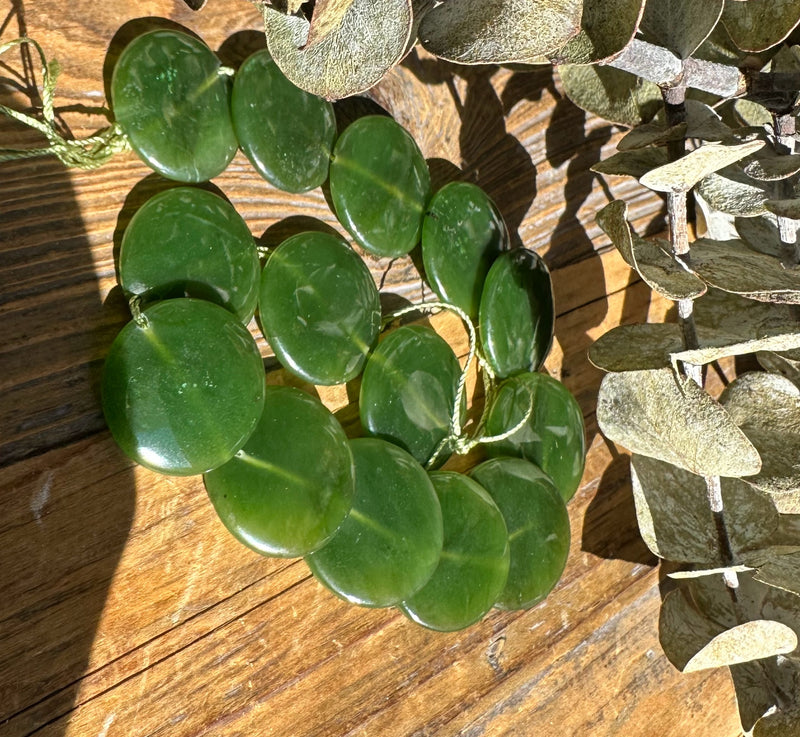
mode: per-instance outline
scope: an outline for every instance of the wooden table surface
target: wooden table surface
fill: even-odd
[[[159,183],[133,155],[121,155],[93,172],[68,171],[53,158],[0,163],[0,737],[217,736],[591,735],[731,737],[739,732],[733,692],[725,670],[681,676],[665,659],[658,644],[659,569],[637,534],[625,456],[598,435],[593,408],[601,375],[584,358],[591,340],[618,323],[661,318],[666,309],[608,247],[592,216],[611,196],[627,198],[637,227],[663,228],[661,201],[625,179],[602,184],[587,168],[612,151],[619,132],[579,111],[564,99],[549,67],[526,75],[496,68],[458,68],[415,53],[373,93],[418,139],[438,183],[457,177],[478,182],[495,198],[518,242],[539,250],[553,270],[558,315],[555,346],[546,367],[576,395],[585,414],[590,450],[582,486],[569,506],[573,541],[566,575],[547,601],[527,612],[493,612],[480,623],[456,634],[426,632],[392,609],[367,610],[341,602],[315,582],[301,560],[263,559],[235,542],[217,521],[199,478],[166,478],[136,467],[116,448],[103,424],[97,393],[103,355],[129,314],[115,282],[114,253],[129,217]],[[196,14],[178,0],[143,0],[138,2],[2,0],[2,43],[26,32],[62,63],[56,103],[75,136],[88,135],[105,121],[74,109],[104,105],[111,65],[125,42],[160,17],[193,29],[232,66],[261,41],[258,13],[247,0],[212,0]],[[263,244],[275,244],[313,217],[339,229],[319,189],[300,196],[284,195],[262,182],[240,154],[216,182]],[[16,48],[0,58],[0,102],[29,109],[41,69]],[[428,296],[410,258],[370,264],[387,300]],[[0,123],[0,147],[41,145],[42,137],[5,118]],[[359,431],[346,388],[321,393],[352,435]],[[465,341],[456,322],[442,317],[434,322],[463,354]],[[290,381],[281,371],[273,371],[269,381]]]

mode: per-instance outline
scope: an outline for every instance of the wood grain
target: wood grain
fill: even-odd
[[[417,137],[438,183],[457,177],[479,183],[494,197],[519,242],[537,249],[552,267],[558,312],[555,346],[546,367],[575,393],[585,414],[590,449],[584,481],[569,509],[574,542],[564,579],[546,602],[528,612],[494,613],[464,632],[444,635],[425,631],[392,610],[366,610],[342,603],[315,583],[301,560],[265,560],[236,543],[215,517],[199,478],[165,478],[135,466],[117,450],[103,424],[97,381],[106,349],[129,314],[115,282],[114,254],[126,222],[160,182],[131,155],[121,156],[94,172],[68,172],[54,159],[34,159],[0,164],[0,680],[0,737],[267,735],[385,736],[426,735],[736,735],[738,731],[733,692],[724,670],[683,676],[671,668],[658,647],[659,571],[637,533],[625,457],[597,434],[593,408],[601,375],[584,357],[591,340],[616,324],[662,318],[671,306],[654,298],[607,245],[592,218],[609,197],[625,197],[639,232],[663,228],[663,203],[627,179],[601,185],[587,168],[612,150],[620,134],[602,121],[590,119],[565,100],[549,68],[525,75],[497,68],[465,69],[415,53],[365,100],[340,104],[341,120],[369,104],[385,105]],[[110,69],[123,44],[157,17],[196,31],[233,66],[260,42],[258,13],[245,0],[215,0],[195,14],[179,0],[143,0],[135,4],[0,0],[5,15],[0,42],[27,32],[62,64],[56,100],[64,123],[79,137],[105,124],[101,116],[70,112],[69,107],[104,105]],[[245,217],[254,235],[269,246],[315,219],[341,232],[320,189],[303,195],[282,194],[262,182],[241,155],[214,183]],[[369,262],[388,304],[430,296],[410,259]],[[25,110],[32,105],[31,81],[42,76],[17,49],[0,59],[0,102]],[[352,386],[319,391],[352,435],[359,433]],[[5,118],[0,121],[0,147],[40,145],[40,136]],[[464,355],[466,338],[456,319],[438,315],[431,322]],[[270,382],[295,381],[274,369]]]

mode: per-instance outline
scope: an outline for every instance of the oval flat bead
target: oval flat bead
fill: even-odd
[[[505,588],[496,601],[497,606],[504,609],[526,609],[542,601],[558,582],[565,568],[570,544],[570,527],[565,503],[549,477],[535,465],[523,459],[503,457],[489,459],[472,470],[470,476],[486,489],[502,512],[509,535],[510,555],[510,566]]]
[[[374,438],[362,438],[351,441],[355,467],[356,490],[352,510],[330,542],[304,558],[316,579],[345,600],[365,606],[391,606],[411,596],[428,581],[437,565],[442,548],[443,528],[441,508],[432,484],[426,472],[407,452],[388,442]]]
[[[486,452],[492,456],[502,455],[522,457],[536,464],[552,479],[565,501],[571,499],[578,487],[584,470],[586,449],[583,415],[577,401],[562,383],[543,373],[522,373],[509,378],[499,387],[486,417],[484,431],[486,435],[499,435],[518,425],[530,410],[530,417],[517,432],[504,440],[486,444]]]
[[[440,189],[429,202],[422,226],[421,248],[426,278],[440,299],[458,307],[473,318],[477,317],[482,289],[487,272],[497,256],[509,246],[508,232],[502,217],[495,204],[481,188],[469,182],[451,182]]]
[[[360,118],[349,125],[337,140],[330,169],[330,189],[336,215],[358,244],[378,257],[396,257],[410,252],[419,240],[425,207],[430,195],[430,175],[426,161],[412,137],[390,117],[373,115]]]
[[[451,472],[435,472],[430,475],[442,509],[444,535],[442,552],[438,565],[431,578],[417,593],[400,604],[399,608],[412,620],[428,628],[441,631],[453,631],[465,628],[481,619],[492,607],[504,588],[508,574],[510,557],[507,529],[500,510],[485,490],[473,480],[463,474]]]
[[[331,103],[300,89],[288,81],[272,59],[268,51],[264,49],[253,54],[243,63],[235,75],[231,101],[231,111],[234,127],[241,149],[261,176],[277,188],[292,193],[304,192],[320,185],[327,179],[331,155],[336,135],[336,123]]]
[[[114,438],[125,453],[137,462],[153,470],[170,475],[189,475],[202,473],[226,463],[244,444],[257,424],[263,407],[265,384],[263,362],[253,337],[237,318],[225,309],[209,302],[189,298],[161,301],[144,311],[139,321],[132,320],[120,332],[111,347],[105,362],[102,383],[102,401],[106,420]]]
[[[185,182],[201,182],[215,177],[227,167],[239,147],[230,117],[230,83],[226,76],[219,73],[220,63],[214,53],[199,39],[180,31],[161,29],[142,34],[129,43],[119,57],[112,76],[111,95],[114,115],[136,153],[153,169],[164,177]]]
[[[458,360],[447,342],[428,326],[402,326],[387,334],[368,358],[361,381],[359,408],[361,423],[367,433],[393,442],[411,453],[424,466],[449,434],[461,369]],[[451,453],[450,448],[441,451],[437,457],[441,465]]]
[[[354,492],[354,468],[348,440],[338,421],[318,399],[292,387],[267,386],[263,412],[256,428],[241,450],[229,462],[204,475],[205,486],[216,512],[227,529],[241,542],[257,552],[269,556],[300,557],[317,549],[330,539],[350,510]]]
[[[306,232],[290,237],[271,253],[262,272],[259,301],[260,322],[265,336],[282,365],[305,380],[318,385],[329,385],[347,382],[359,374],[378,335],[380,324],[380,306],[379,295],[372,276],[363,261],[344,241],[330,234],[318,232]]]
[[[479,308],[479,320],[480,334],[484,355],[497,377],[502,378],[525,371],[535,371],[541,366],[551,346],[554,329],[554,308],[552,286],[549,271],[540,257],[533,251],[522,248],[515,248],[500,255],[491,266],[485,281]]]
[[[147,201],[133,216],[123,235],[119,257],[119,280],[124,291],[130,295],[138,295],[147,301],[189,296],[210,300],[233,312],[246,324],[252,318],[257,304],[260,268],[255,242],[244,220],[226,200],[208,191],[189,187],[176,187],[156,195]]]

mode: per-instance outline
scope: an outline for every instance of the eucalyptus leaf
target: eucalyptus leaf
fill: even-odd
[[[746,622],[719,634],[689,660],[682,671],[693,672],[710,668],[730,665],[792,652],[798,645],[797,635],[792,629],[781,623],[763,619]]]
[[[668,155],[666,149],[649,147],[627,151],[621,151],[606,158],[591,167],[591,171],[605,175],[626,176],[639,178],[647,172],[668,162]]]
[[[678,325],[671,323],[621,325],[613,328],[598,338],[589,349],[588,357],[592,364],[603,370],[615,372],[664,368],[670,366],[670,356],[683,348],[684,343],[682,330]]]
[[[656,191],[667,192],[686,192],[708,175],[729,165],[760,149],[765,145],[764,141],[756,140],[734,145],[724,145],[713,143],[706,143],[677,160],[652,171],[640,179],[641,184]]]
[[[672,141],[684,140],[688,126],[686,122],[679,123],[670,127],[666,127],[656,122],[650,122],[638,126],[629,131],[617,144],[618,151],[626,151],[638,149],[650,146],[662,146]]]
[[[696,240],[692,247],[692,270],[709,285],[759,301],[792,304],[800,304],[800,267],[787,268],[777,258],[753,251],[741,240],[716,241],[702,238]]]
[[[782,200],[769,200],[765,202],[765,208],[769,211],[780,217],[784,217],[794,220],[800,220],[800,199],[786,199]]]
[[[478,0],[448,0],[429,11],[420,24],[419,37],[424,49],[441,58],[463,64],[510,63],[537,63],[542,56],[555,52],[581,30],[582,0]]]
[[[796,551],[787,553],[774,555],[759,565],[753,576],[757,580],[769,586],[777,588],[800,597],[800,552]]]
[[[681,672],[692,672],[714,667],[734,665],[793,651],[797,646],[797,636],[791,628],[779,622],[763,619],[757,619],[725,629],[702,613],[689,601],[682,590],[675,590],[666,596],[662,605],[659,627],[659,635],[662,646],[668,658]]]
[[[759,363],[766,371],[779,374],[791,381],[794,385],[800,387],[800,361],[788,353],[768,351],[760,351],[756,353],[756,357]]]
[[[721,567],[725,565],[719,546],[717,529],[708,505],[707,487],[705,479],[662,461],[635,454],[631,459],[631,477],[639,530],[645,543],[655,555],[669,560],[694,563],[709,567]],[[770,498],[738,479],[723,478],[721,484],[725,523],[729,539],[735,558],[740,552],[765,544],[778,527],[778,513]],[[695,571],[682,574],[695,576],[708,574]]]
[[[778,181],[792,176],[800,171],[800,154],[791,154],[781,155],[772,150],[765,150],[744,164],[743,171],[750,177],[763,181]],[[800,202],[795,212],[800,213]]]
[[[733,129],[724,122],[717,111],[703,101],[687,97],[684,104],[685,110],[686,138],[729,143],[738,143],[742,140],[736,137]],[[666,118],[666,111],[661,111],[656,119],[664,125]]]
[[[645,6],[644,0],[584,0],[580,31],[550,58],[555,63],[590,64],[610,60],[624,49],[635,35]]]
[[[711,344],[712,337],[722,341],[736,342],[754,339],[784,329],[788,332],[797,327],[797,308],[791,305],[756,302],[741,296],[709,287],[705,295],[694,302],[694,318],[701,344]]]
[[[716,25],[723,11],[724,0],[705,0],[701,2],[694,0],[659,0],[655,2],[651,1],[647,3],[640,27],[640,31],[643,38],[653,43],[665,46],[683,59],[688,58],[704,42]]]
[[[758,351],[785,351],[800,348],[800,327],[793,330],[787,331],[780,330],[774,334],[737,342],[727,342],[724,337],[719,344],[705,345],[696,349],[682,350],[672,353],[670,357],[673,364],[679,361],[697,365],[704,365],[718,360],[724,357],[744,355]]]
[[[755,448],[721,405],[689,378],[665,369],[608,373],[601,382],[597,406],[597,422],[607,438],[624,446],[633,452],[659,459],[703,476],[746,476],[758,473],[762,463]]]
[[[705,177],[698,185],[697,191],[706,202],[713,208],[723,213],[738,217],[754,217],[765,214],[767,210],[765,206],[768,196],[763,185],[745,176],[743,172],[728,169],[724,172],[713,173]]]
[[[606,65],[576,65],[564,64],[558,67],[564,90],[569,99],[579,107],[602,118],[611,123],[631,127],[649,121],[662,106],[662,96],[658,86],[632,74]]]
[[[772,126],[772,114],[760,103],[744,98],[740,98],[735,100],[731,103],[734,114],[741,124],[747,126]]]
[[[776,216],[770,212],[764,215],[755,217],[740,217],[735,219],[734,224],[738,236],[756,251],[779,258],[781,261],[788,262],[794,257],[794,246],[782,241],[778,229]]]
[[[783,41],[800,22],[800,0],[747,0],[747,2],[727,2],[721,20],[738,48],[745,51],[758,52],[768,49]]]
[[[626,218],[627,212],[627,205],[624,201],[616,200],[605,206],[596,216],[596,221],[618,249],[626,262],[639,273],[645,282],[653,289],[673,300],[698,297],[705,292],[706,286],[697,276],[692,273],[668,251],[669,244],[662,240],[647,240],[640,237],[632,230]]]
[[[730,414],[731,418],[757,448],[762,460],[762,468],[758,474],[747,479],[753,486],[769,493],[781,495],[800,490],[800,389],[785,377],[775,374],[760,372],[749,372],[740,376],[727,387],[720,398],[720,402]]]
[[[310,23],[301,15],[288,15],[270,6],[262,6],[268,49],[276,63],[290,81],[302,89],[328,99],[337,99],[359,93],[375,85],[392,66],[400,60],[408,44],[413,24],[411,0],[353,0],[335,28],[308,48],[304,48],[309,35]]]

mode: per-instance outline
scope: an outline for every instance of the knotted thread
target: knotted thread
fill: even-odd
[[[499,442],[512,436],[527,423],[533,413],[533,396],[530,392],[530,403],[521,420],[512,427],[497,435],[484,435],[483,430],[487,410],[491,405],[494,394],[495,376],[490,366],[478,349],[475,327],[467,314],[456,306],[445,302],[430,301],[406,307],[388,314],[383,320],[384,327],[399,317],[415,312],[431,312],[441,310],[451,311],[460,317],[467,331],[469,340],[469,348],[465,364],[460,375],[452,411],[448,435],[440,441],[431,457],[426,464],[426,468],[433,468],[441,455],[448,449],[459,455],[467,455],[476,445]],[[464,431],[464,410],[463,401],[468,375],[472,365],[477,360],[484,385],[485,405],[475,433],[470,434]]]
[[[66,166],[88,170],[96,168],[104,164],[115,154],[131,149],[126,136],[116,123],[86,138],[77,140],[63,137],[57,126],[54,107],[55,87],[61,67],[55,59],[48,61],[41,46],[33,38],[21,37],[0,45],[0,55],[13,48],[26,44],[33,46],[38,53],[42,66],[42,87],[40,91],[42,102],[42,120],[0,104],[0,112],[42,133],[49,142],[47,146],[25,149],[0,149],[0,162],[54,155]],[[109,111],[103,107],[97,110],[108,117]]]

